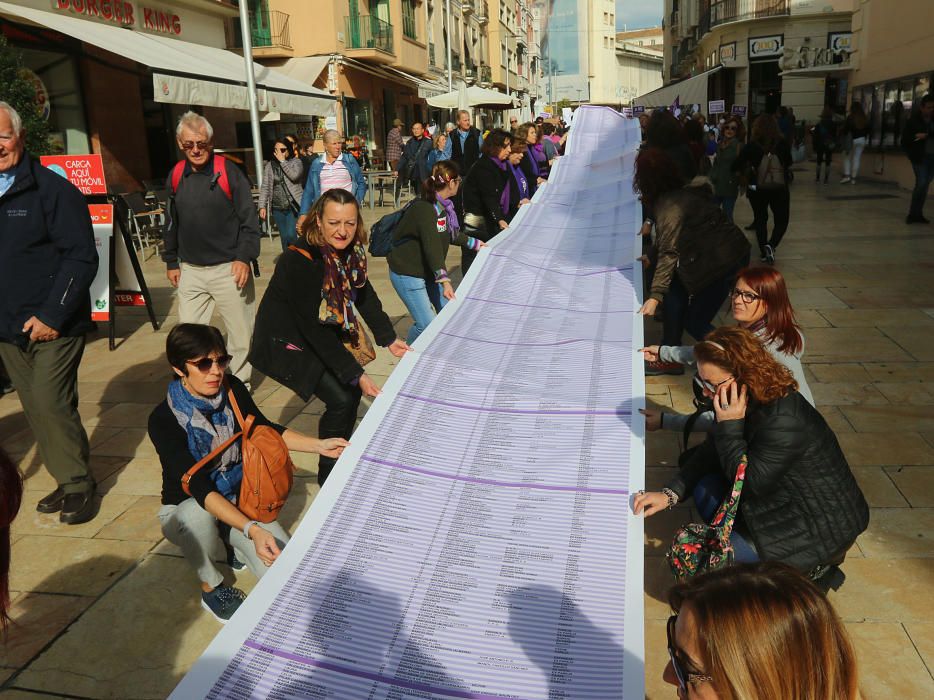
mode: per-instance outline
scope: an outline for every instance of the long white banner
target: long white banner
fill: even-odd
[[[630,515],[630,495],[644,483],[643,423],[637,412],[645,403],[640,347],[641,266],[636,262],[641,207],[632,192],[631,170],[639,139],[638,124],[608,108],[578,109],[566,157],[560,158],[548,182],[505,232],[482,252],[451,302],[397,367],[354,435],[351,444],[282,555],[170,697],[178,699],[319,698],[635,699],[643,697],[643,551],[641,519]]]

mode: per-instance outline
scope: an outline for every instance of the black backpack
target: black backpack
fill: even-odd
[[[386,257],[394,247],[393,239],[396,228],[406,212],[419,199],[413,199],[400,209],[384,216],[377,221],[370,229],[370,239],[368,250],[370,257]]]

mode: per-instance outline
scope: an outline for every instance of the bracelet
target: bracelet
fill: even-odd
[[[253,525],[261,526],[259,522],[254,520],[250,520],[243,528],[243,534],[247,539],[253,541],[249,534],[249,531]]]
[[[678,495],[672,490],[668,488],[663,488],[660,492],[667,497],[668,501],[666,508],[668,510],[672,509],[679,501]]]

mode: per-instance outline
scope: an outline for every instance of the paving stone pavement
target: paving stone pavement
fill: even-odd
[[[850,630],[859,655],[862,688],[865,698],[934,698],[934,609],[929,605],[934,568],[934,227],[903,225],[907,195],[873,185],[814,185],[803,170],[793,188],[791,226],[777,256],[807,338],[806,371],[819,407],[834,428],[871,506],[871,527],[855,544],[843,567],[848,581],[831,599]],[[26,498],[12,530],[12,590],[14,623],[0,653],[0,697],[165,698],[217,632],[220,625],[199,607],[197,580],[174,547],[162,539],[156,518],[161,487],[160,466],[144,429],[150,410],[164,395],[170,372],[163,358],[165,335],[176,319],[176,302],[157,257],[143,263],[162,329],[154,333],[142,310],[121,310],[118,332],[123,339],[115,353],[107,351],[106,326],[90,340],[80,373],[80,410],[91,438],[93,471],[100,485],[101,509],[94,521],[70,528],[35,512],[36,501],[56,486],[43,468],[16,394],[0,398],[0,444],[16,458],[26,478]],[[645,594],[647,698],[675,697],[674,688],[660,681],[665,662],[665,591],[673,583],[662,555],[676,527],[695,517],[685,506],[647,521]],[[255,398],[268,417],[300,431],[314,431],[323,406],[317,401],[306,404],[270,379],[255,382]],[[298,455],[298,477],[282,521],[292,529],[317,495],[314,456]],[[660,487],[677,462],[677,436],[654,432],[647,442],[648,487]],[[683,411],[692,409],[688,377],[656,377],[646,382],[649,401]],[[390,285],[384,260],[371,261],[371,276],[402,338],[410,322]],[[264,239],[258,294],[268,281],[279,246],[278,240]],[[369,372],[381,382],[391,373],[396,360],[382,350]],[[889,199],[830,201],[827,196],[891,194]],[[736,220],[742,225],[752,220],[747,202],[739,200]],[[248,571],[231,578],[248,592],[254,583]],[[647,339],[657,338],[660,324],[647,321]],[[389,210],[365,211],[368,223]],[[454,250],[450,263],[455,268],[460,257]]]

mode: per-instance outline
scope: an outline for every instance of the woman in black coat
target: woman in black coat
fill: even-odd
[[[834,434],[819,412],[796,391],[797,385],[789,370],[777,362],[751,332],[738,327],[719,328],[695,347],[698,377],[715,408],[716,424],[710,438],[699,447],[682,455],[680,471],[661,492],[639,492],[634,501],[634,512],[651,515],[693,495],[698,512],[709,521],[731,489],[743,454],[749,459],[740,499],[733,540],[738,560],[777,560],[791,565],[815,579],[843,581],[837,566],[869,522],[868,506]]]
[[[498,129],[491,132],[483,142],[482,156],[470,169],[461,187],[464,215],[463,219],[464,231],[467,235],[482,241],[487,242],[508,226],[509,181],[508,160],[511,151],[512,135],[503,130]],[[476,255],[476,251],[462,247],[462,273],[466,274]]]
[[[381,389],[365,372],[360,362],[369,342],[356,317],[358,310],[374,334],[376,343],[401,358],[409,347],[403,340],[397,339],[392,324],[367,276],[365,245],[367,239],[359,204],[352,194],[341,189],[332,189],[321,195],[308,216],[297,244],[282,255],[258,310],[249,361],[259,370],[292,390],[307,402],[314,394],[326,404],[319,423],[318,437],[351,437],[362,393],[374,398]],[[323,484],[335,463],[335,459],[323,456],[319,460],[318,483]]]

